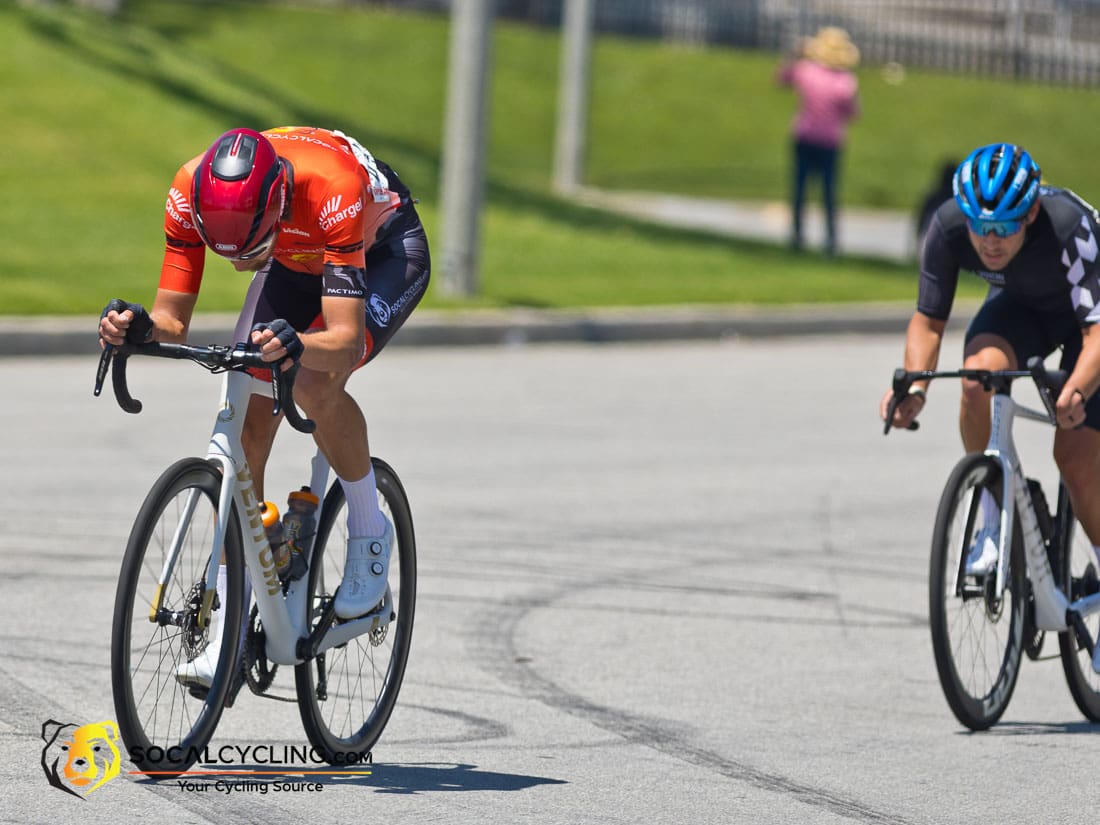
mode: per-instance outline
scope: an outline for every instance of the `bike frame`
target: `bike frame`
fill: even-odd
[[[1039,630],[1062,632],[1070,629],[1079,630],[1083,618],[1100,612],[1100,593],[1084,597],[1071,603],[1056,583],[1027,484],[1013,438],[1013,426],[1016,416],[1038,421],[1050,423],[1050,416],[1016,403],[1007,392],[995,392],[992,404],[992,428],[985,454],[998,462],[1002,470],[1002,505],[999,554],[996,581],[996,594],[1002,595],[1006,585],[1006,560],[1010,555],[1016,516],[1020,522],[1027,566],[1035,604],[1035,622]],[[1089,639],[1094,671],[1100,674],[1100,649]],[[956,593],[960,585],[956,572]]]
[[[222,405],[209,441],[207,458],[222,468],[222,484],[207,576],[205,596],[199,619],[201,626],[208,625],[219,565],[224,552],[230,514],[234,505],[238,514],[244,559],[266,638],[266,655],[271,662],[282,665],[297,665],[326,650],[388,623],[389,610],[388,597],[383,610],[340,624],[328,627],[319,638],[310,638],[309,573],[290,583],[285,592],[277,574],[273,555],[264,529],[250,469],[245,459],[241,439],[249,399],[255,388],[261,394],[268,394],[267,384],[244,372],[230,370],[223,381]],[[185,507],[162,572],[151,612],[153,618],[159,609],[164,585],[170,578],[181,549],[181,541],[200,494],[194,489]],[[312,462],[311,489],[323,491],[327,488],[330,466],[319,449]]]

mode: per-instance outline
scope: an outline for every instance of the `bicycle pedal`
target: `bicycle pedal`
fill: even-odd
[[[371,609],[360,615],[346,619],[338,617],[333,612],[333,624],[337,625],[360,621],[367,618],[381,619],[388,613],[388,618],[382,623],[387,623],[394,619],[396,615],[393,610],[393,596],[388,584],[385,593],[381,599]],[[333,595],[332,604],[335,604],[335,596],[340,592],[338,587]]]

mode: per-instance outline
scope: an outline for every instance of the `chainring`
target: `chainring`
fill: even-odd
[[[278,668],[278,664],[273,664],[266,658],[266,635],[259,617],[257,605],[252,606],[242,658],[242,668],[246,682],[252,692],[258,695],[266,692],[273,682]]]

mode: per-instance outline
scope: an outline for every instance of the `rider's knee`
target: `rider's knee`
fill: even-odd
[[[1070,489],[1076,491],[1084,491],[1091,484],[1095,484],[1097,479],[1097,468],[1100,463],[1100,457],[1091,451],[1081,449],[1080,445],[1069,439],[1056,439],[1053,452],[1054,458],[1062,478]]]
[[[988,415],[990,400],[990,393],[977,381],[962,380],[961,404],[964,412],[967,416]]]
[[[981,383],[968,379],[963,379],[961,383],[962,387],[962,405],[964,413],[969,416],[988,416],[991,398],[991,393],[984,388]],[[985,347],[964,357],[963,368],[969,370],[1000,370],[1012,368],[1009,358],[1000,349],[993,347]]]
[[[319,408],[324,406],[343,393],[348,376],[344,374],[302,369],[298,374],[294,389],[294,396],[302,410],[309,414],[310,410]]]

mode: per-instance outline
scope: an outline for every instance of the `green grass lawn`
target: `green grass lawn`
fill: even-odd
[[[0,71],[5,79],[0,116],[6,127],[0,167],[0,231],[8,250],[0,282],[0,314],[91,313],[115,295],[148,302],[153,295],[162,253],[162,203],[174,170],[228,127],[311,124],[344,129],[396,168],[416,194],[439,260],[438,197],[449,41],[447,17],[368,8],[132,0],[123,18],[112,22],[66,5],[0,6]],[[831,262],[762,244],[664,228],[586,208],[550,191],[559,51],[557,32],[498,21],[495,29],[487,201],[482,223],[481,294],[470,301],[447,301],[431,291],[428,305],[562,307],[675,303],[780,303],[797,301],[912,300],[916,282],[914,266],[847,258]],[[773,85],[776,55],[600,36],[594,48],[587,183],[594,186],[724,198],[771,200],[785,196],[792,94]],[[887,83],[876,66],[860,69],[863,115],[852,127],[841,190],[844,204],[912,210],[944,157],[957,157],[976,144],[1006,137],[1027,144],[1053,183],[1070,185],[1086,198],[1100,198],[1100,169],[1091,163],[1096,92],[910,72],[899,86]],[[199,310],[236,309],[246,283],[227,264],[213,261],[203,288]],[[982,289],[975,279],[962,288],[970,296]]]

